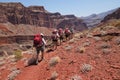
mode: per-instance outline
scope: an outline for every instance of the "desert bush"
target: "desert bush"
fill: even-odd
[[[8,76],[8,79],[6,80],[14,80],[16,76],[20,73],[20,70],[14,70],[16,71],[12,71]]]
[[[92,65],[88,64],[83,64],[81,68],[81,72],[84,73],[91,71],[93,69]]]
[[[106,35],[107,32],[102,30],[100,32],[102,36]]]
[[[108,54],[112,51],[110,49],[102,49],[103,54]]]
[[[75,42],[75,41],[76,40],[72,39],[67,43],[71,44]]]
[[[13,54],[15,55],[15,59],[18,61],[19,60],[23,57],[22,55],[22,51],[20,50],[15,50]]]
[[[82,33],[76,33],[74,36],[74,38],[80,38],[80,35],[82,35]]]
[[[87,41],[83,43],[84,48],[85,47],[90,45],[91,43],[88,41]]]
[[[74,47],[67,45],[69,46],[65,46],[65,50],[68,51],[69,51]]]
[[[58,76],[58,73],[55,71],[54,71],[51,76],[50,80],[56,80]]]
[[[120,23],[118,23],[114,26],[117,27],[119,30],[120,28]]]
[[[119,37],[115,39],[115,43],[116,45],[120,45],[120,37]]]
[[[85,47],[78,47],[76,50],[76,52],[80,53],[84,53],[85,51]]]
[[[106,35],[107,36],[103,36],[102,39],[103,41],[108,42],[106,41],[111,41],[112,40],[114,36]]]
[[[93,38],[96,42],[101,40],[101,38],[99,37],[93,37]]]
[[[61,59],[59,59],[61,58],[57,56],[52,58],[51,58],[49,62],[50,67],[51,66],[55,66],[58,62],[59,63]]]
[[[112,48],[110,47],[112,46],[106,43],[102,43],[98,46],[102,49],[108,48]]]
[[[92,38],[93,36],[93,34],[91,33],[89,33],[85,36],[88,38]]]
[[[5,63],[5,61],[0,61],[0,66],[3,66]]]
[[[81,76],[75,75],[71,77],[70,80],[82,80]]]

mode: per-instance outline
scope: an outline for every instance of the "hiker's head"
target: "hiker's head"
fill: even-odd
[[[61,29],[63,28],[59,28],[59,31],[63,30]]]
[[[65,29],[68,30],[68,28]]]
[[[54,29],[52,33],[55,34],[57,33],[57,29]]]
[[[44,34],[42,33],[40,33],[41,37],[44,37]]]

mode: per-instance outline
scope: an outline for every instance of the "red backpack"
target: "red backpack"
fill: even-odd
[[[59,37],[55,34],[54,33],[51,37],[53,41],[56,41],[58,38]]]
[[[61,29],[60,28],[58,32],[60,36],[61,35],[63,34],[63,30]]]
[[[36,34],[34,38],[34,43],[33,43],[35,47],[43,45],[42,44],[42,36],[41,38],[40,34]]]
[[[69,29],[65,29],[65,34],[70,34],[70,30]]]

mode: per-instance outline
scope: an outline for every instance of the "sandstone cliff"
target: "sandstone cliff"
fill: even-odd
[[[46,11],[45,13],[45,10],[43,6],[35,6],[25,7],[20,3],[0,3],[0,8],[1,6],[0,11],[1,11],[0,16],[0,22],[11,22],[13,24],[29,24],[39,26],[45,27],[49,27],[49,22],[50,24],[49,20],[49,16],[48,18]]]
[[[42,27],[51,27],[55,28],[60,26],[59,25],[63,23],[63,21],[69,20],[70,22],[68,23],[72,23],[71,22],[72,19],[73,21],[72,20],[73,25],[78,28],[78,26],[73,23],[74,20],[77,21],[77,24],[78,22],[80,27],[80,25],[84,26],[81,23],[82,21],[78,19],[73,15],[66,15],[64,16],[59,13],[50,13],[45,10],[43,6],[32,6],[26,7],[20,3],[0,3],[0,12],[1,10],[0,17],[0,22],[3,23],[9,22],[13,24],[28,24],[37,26]],[[64,26],[68,25],[69,24],[65,23]],[[84,24],[85,28],[86,30],[86,27]]]

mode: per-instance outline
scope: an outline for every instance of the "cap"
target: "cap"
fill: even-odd
[[[44,36],[44,34],[42,33],[39,34],[42,36]]]

